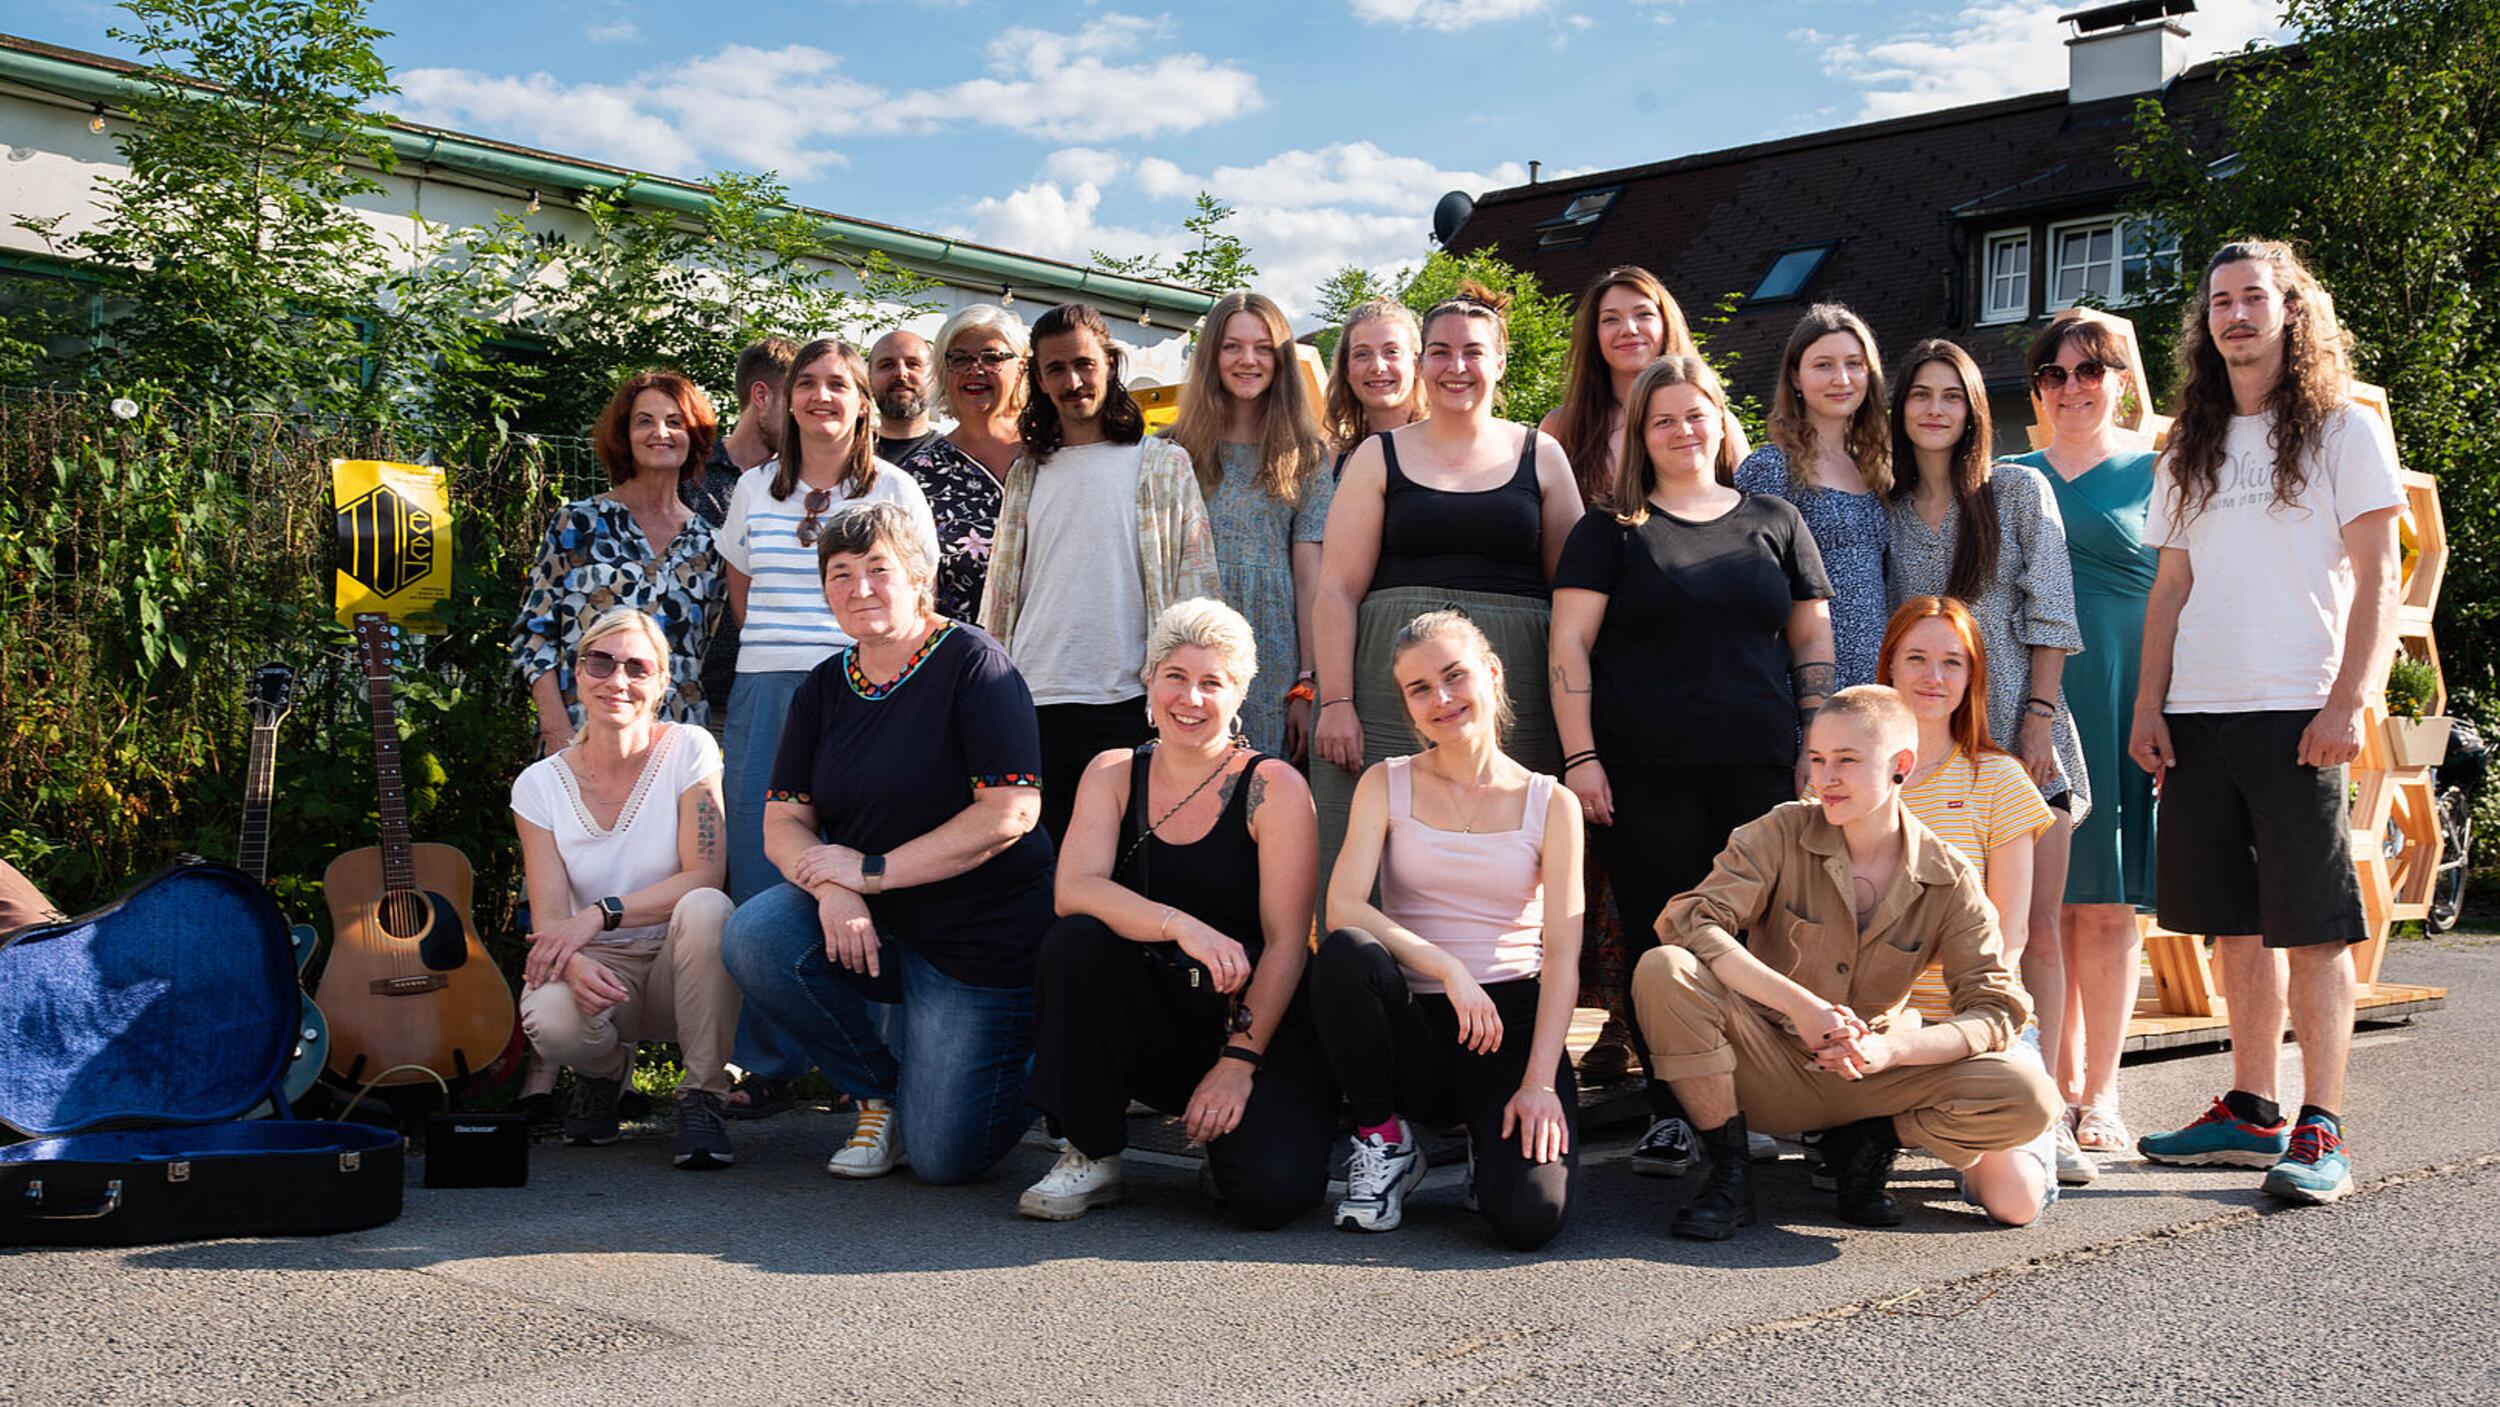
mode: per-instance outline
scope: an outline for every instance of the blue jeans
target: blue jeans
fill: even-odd
[[[905,942],[884,934],[878,978],[852,973],[827,959],[815,899],[786,882],[738,908],[723,937],[723,958],[750,1011],[760,1009],[836,1087],[856,1097],[894,1101],[910,1166],[923,1182],[959,1183],[982,1176],[1013,1147],[1033,1119],[1023,1097],[1034,1036],[1034,999],[1031,987],[981,987],[957,981],[936,969]]]
[[[741,906],[784,880],[766,855],[762,843],[764,799],[792,698],[807,674],[801,670],[739,674],[731,695],[723,738],[723,790],[728,829],[729,894]],[[749,1004],[741,1009],[730,1061],[744,1072],[776,1079],[792,1079],[807,1073],[808,1063],[796,1040]]]

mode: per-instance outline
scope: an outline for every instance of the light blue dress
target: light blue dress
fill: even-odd
[[[1856,494],[1820,487],[1797,489],[1790,481],[1788,460],[1776,446],[1763,446],[1746,457],[1736,471],[1734,487],[1746,492],[1776,495],[1794,504],[1819,548],[1832,592],[1830,611],[1835,646],[1836,688],[1873,683],[1881,641],[1889,617],[1885,565],[1890,529],[1884,504],[1874,494]]]
[[[1283,757],[1287,693],[1299,673],[1300,648],[1290,549],[1295,543],[1321,543],[1335,484],[1323,463],[1306,479],[1300,503],[1288,503],[1258,486],[1260,464],[1257,445],[1226,443],[1221,447],[1222,480],[1206,498],[1220,578],[1227,602],[1248,620],[1257,642],[1257,671],[1240,714],[1246,740],[1259,751]]]

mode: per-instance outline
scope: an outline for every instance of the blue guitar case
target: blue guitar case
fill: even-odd
[[[29,1140],[0,1146],[0,1245],[130,1245],[236,1236],[320,1234],[376,1226],[398,1217],[403,1195],[403,1138],[395,1132],[357,1123],[304,1122],[289,1117],[281,1086],[297,1033],[301,1002],[287,923],[261,886],[227,865],[191,864],[161,872],[100,911],[0,934],[0,1122]],[[243,1121],[266,1100],[278,1117]]]

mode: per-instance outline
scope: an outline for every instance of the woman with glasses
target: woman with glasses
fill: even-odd
[[[2068,656],[2083,648],[2063,523],[2055,499],[2039,471],[2018,463],[1992,461],[1990,415],[1981,371],[1967,352],[1952,342],[1932,338],[1912,348],[1896,380],[1891,415],[1897,481],[1888,501],[1890,544],[1886,582],[1893,602],[1947,595],[1968,606],[1985,652],[1989,736],[2006,740],[2055,815],[2034,844],[2030,913],[2020,927],[2009,923],[2008,952],[2035,1004],[2043,1049],[2054,1059],[2064,1035],[2065,977],[2055,941],[2021,943],[2019,934],[2053,934],[2065,881],[2071,818],[2087,816],[2092,806],[2083,760],[2061,686]],[[2086,1180],[2094,1173],[2071,1139],[2060,1135],[2059,1170],[2069,1180]]]
[[[929,505],[919,485],[906,473],[873,457],[873,415],[866,362],[858,349],[835,338],[820,338],[799,349],[785,384],[779,457],[747,471],[735,486],[720,537],[730,596],[741,621],[737,680],[723,740],[732,892],[749,893],[774,881],[763,840],[765,792],[792,699],[811,670],[853,643],[828,606],[815,566],[820,535],[831,513],[852,502],[888,502],[902,507],[920,532],[932,562],[939,556]]]
[[[2069,1100],[2068,1117],[2083,1153],[2122,1154],[2134,1141],[2119,1114],[2116,1086],[2119,1060],[2138,991],[2141,938],[2135,914],[2154,908],[2156,801],[2152,775],[2132,764],[2125,753],[2139,673],[2142,626],[2158,553],[2143,541],[2156,457],[2148,437],[2119,428],[2144,390],[2130,373],[2130,349],[2105,315],[2075,308],[2050,319],[2028,352],[2037,420],[2051,435],[2046,449],[2014,459],[2044,475],[2065,524],[2083,652],[2068,663],[2064,683],[2094,804],[2074,825],[2058,935],[2068,974],[2064,1041],[2050,1068]]]
[[[1199,597],[1167,608],[1149,634],[1144,671],[1153,741],[1099,754],[1085,771],[1058,866],[1057,921],[1044,939],[1037,967],[1037,1044],[1028,1098],[1068,1143],[1057,1164],[1019,1199],[1021,1215],[1058,1222],[1122,1200],[1127,1108],[1132,1098],[1181,1117],[1190,1139],[1206,1145],[1210,1189],[1240,1224],[1272,1230],[1318,1204],[1324,1194],[1337,1097],[1300,994],[1317,879],[1316,822],[1307,785],[1290,763],[1246,745],[1236,726],[1258,663],[1250,624],[1228,605]]]
[[[645,371],[626,380],[603,411],[593,432],[594,448],[611,481],[608,491],[560,507],[529,577],[512,634],[512,658],[534,704],[543,756],[564,749],[583,719],[578,680],[570,667],[584,626],[613,609],[646,610],[668,641],[672,667],[657,706],[662,718],[701,726],[709,722],[709,706],[699,683],[699,666],[727,595],[713,528],[679,501],[680,484],[700,473],[718,428],[712,404],[692,382],[672,371]]]
[[[718,749],[707,729],[656,717],[670,682],[672,647],[651,615],[622,608],[606,613],[584,631],[575,658],[584,722],[564,747],[525,769],[510,791],[533,920],[519,1020],[534,1050],[548,1068],[571,1065],[577,1077],[563,1133],[573,1145],[611,1144],[620,1136],[618,1104],[640,1040],[675,1040],[681,1050],[676,1166],[692,1170],[726,1167],[734,1161],[721,1106],[740,998],[720,958],[722,932],[733,906],[725,893]]]
[[[937,388],[929,406],[933,415],[953,417],[955,427],[909,454],[898,464],[926,494],[939,545],[937,609],[946,618],[968,622],[977,619],[1006,474],[1021,449],[1017,423],[1026,395],[1027,328],[1017,316],[995,305],[973,304],[954,312],[936,334]]]

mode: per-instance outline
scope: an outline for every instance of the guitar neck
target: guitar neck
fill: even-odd
[[[245,783],[245,800],[239,831],[237,865],[257,882],[266,884],[268,825],[274,788],[274,762],[276,723],[252,725]]]
[[[367,682],[373,730],[373,749],[377,787],[380,850],[382,855],[384,887],[390,890],[410,890],[416,887],[406,804],[406,793],[392,679],[387,672],[368,674]]]

